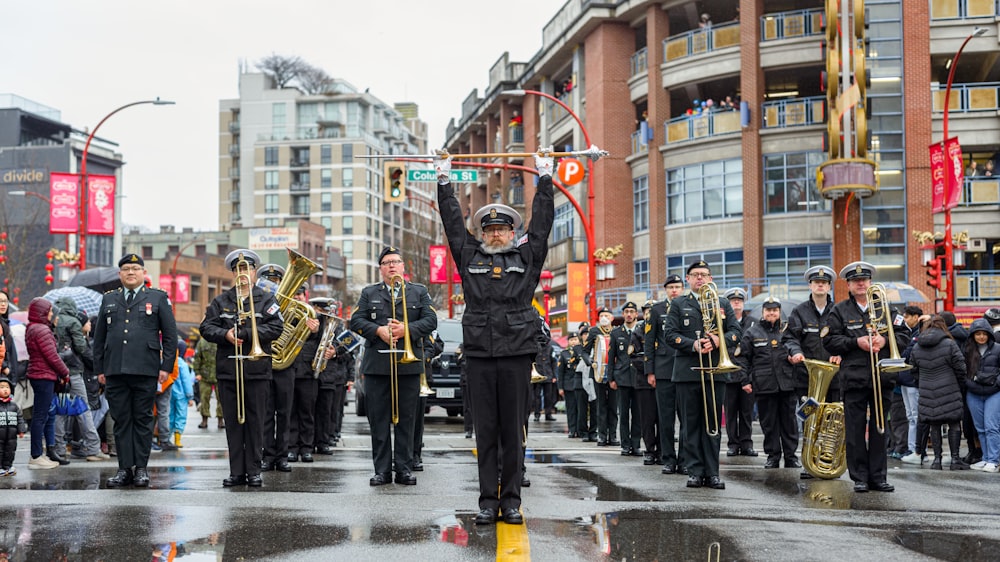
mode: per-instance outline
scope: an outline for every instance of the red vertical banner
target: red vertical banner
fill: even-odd
[[[945,140],[945,150],[947,157],[951,159],[951,170],[952,172],[950,196],[946,202],[948,210],[956,207],[961,199],[961,196],[964,189],[964,166],[960,144],[957,137],[953,137]]]
[[[158,287],[162,290],[165,291],[171,300],[176,303],[186,303],[190,302],[190,276],[186,274],[176,275],[176,287],[175,289],[171,274],[161,274],[159,278],[159,283]]]
[[[932,212],[936,213],[944,211],[945,186],[946,169],[944,155],[944,150],[941,143],[933,143],[929,148],[931,169],[932,189]]]
[[[590,321],[586,301],[589,286],[588,277],[588,263],[571,262],[567,264],[567,326],[576,326],[579,322]]]
[[[115,176],[97,175],[88,175],[87,228],[87,234],[106,235],[114,235],[114,228],[115,184],[116,180]]]
[[[434,284],[443,284],[447,283],[448,259],[448,254],[446,246],[442,245],[432,245],[429,247],[430,269],[430,276],[429,283]]]
[[[51,172],[50,177],[50,234],[71,234],[77,232],[78,224],[78,206],[79,176],[75,174]]]

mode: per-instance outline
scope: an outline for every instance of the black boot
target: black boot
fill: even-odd
[[[961,427],[957,424],[951,424],[949,427],[949,432],[948,436],[951,455],[950,470],[970,470],[970,465],[960,458],[961,437]]]
[[[935,457],[930,468],[933,470],[942,470],[942,445],[941,426],[936,424],[931,426],[930,438],[934,452]]]
[[[71,462],[63,456],[60,455],[56,447],[46,447],[46,453],[48,458],[53,461],[59,463],[59,465],[67,465]]]

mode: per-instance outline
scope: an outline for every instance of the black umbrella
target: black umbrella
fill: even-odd
[[[101,267],[99,268],[87,269],[76,274],[67,284],[67,286],[79,286],[86,287],[101,293],[116,289],[122,285],[119,276],[119,269],[116,267]]]

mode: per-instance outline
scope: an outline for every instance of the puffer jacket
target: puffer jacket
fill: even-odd
[[[57,341],[48,318],[48,314],[53,304],[40,297],[32,300],[29,306],[28,313],[29,324],[26,329],[25,342],[30,359],[28,364],[27,375],[28,379],[50,380],[55,381],[69,376],[69,370],[57,353]]]
[[[966,355],[970,367],[966,382],[967,391],[974,394],[987,396],[1000,392],[1000,356],[1000,346],[996,342],[996,336],[988,322],[981,318],[974,321],[969,330],[970,336],[967,342]],[[974,334],[979,331],[989,334],[985,352],[977,358],[972,357],[972,354],[980,355],[979,348],[975,341]],[[974,373],[971,367],[979,363]]]
[[[55,328],[55,332],[57,339],[57,349],[62,350],[71,350],[73,353],[63,353],[61,356],[72,374],[79,375],[86,371],[93,371],[93,354],[83,330],[76,304],[71,298],[64,297],[57,300],[55,304],[58,314],[58,321]]]
[[[965,377],[966,368],[965,359],[958,345],[954,340],[939,329],[933,328],[920,334],[911,352],[910,361],[913,366],[911,372],[918,384],[919,391],[918,414],[920,421],[932,423],[954,421],[962,418],[963,410],[963,402],[961,390],[961,382]]]

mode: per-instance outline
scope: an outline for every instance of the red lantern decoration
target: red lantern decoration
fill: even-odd
[[[51,274],[49,274],[45,276],[45,280],[47,285],[52,285],[54,278]]]
[[[54,254],[53,250],[49,250],[46,254],[46,256],[49,261],[45,266],[45,270],[47,271],[47,275],[45,276],[45,280],[47,285],[51,285],[53,283],[54,279],[52,272],[54,270],[54,266],[52,262],[54,258]]]

